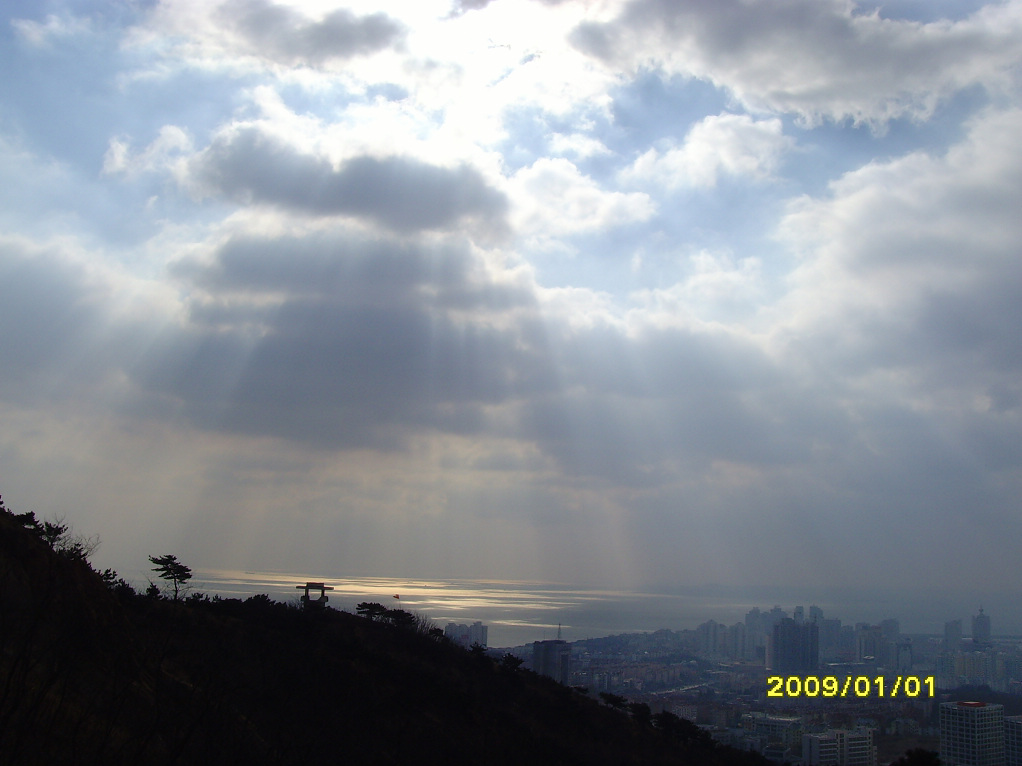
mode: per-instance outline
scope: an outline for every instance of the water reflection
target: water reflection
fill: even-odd
[[[619,592],[607,590],[573,590],[561,584],[524,581],[412,580],[375,577],[354,578],[332,577],[323,574],[208,570],[196,571],[193,581],[196,590],[225,597],[245,598],[262,592],[279,601],[297,601],[297,587],[308,581],[324,582],[335,589],[329,593],[331,607],[353,612],[358,602],[371,601],[425,615],[442,627],[449,622],[468,623],[478,620],[488,625],[490,646],[512,646],[556,637],[559,625],[564,639],[573,640],[629,632],[687,628],[711,618],[733,622],[741,618],[748,605],[728,604],[727,614],[721,614],[721,605],[676,595]]]

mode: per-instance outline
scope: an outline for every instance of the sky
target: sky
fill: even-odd
[[[1012,604],[1020,567],[1022,452],[1022,1],[676,0],[425,0],[335,3],[324,0],[10,0],[0,10],[0,489],[10,509],[63,519],[102,542],[94,564],[145,572],[148,556],[171,552],[195,568],[321,572],[360,576],[557,582],[573,587],[741,592],[848,592],[901,594],[902,603]]]

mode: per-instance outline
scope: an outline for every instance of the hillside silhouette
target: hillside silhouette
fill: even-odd
[[[141,595],[112,572],[96,573],[87,562],[88,547],[48,529],[30,514],[14,515],[0,503],[0,761],[6,766],[26,764],[247,764],[397,764],[447,762],[507,764],[764,764],[759,756],[715,746],[695,725],[669,714],[651,716],[637,705],[630,715],[505,661],[455,647],[421,620],[370,619],[330,609],[306,610],[258,596],[242,601],[195,594],[177,601],[161,596],[155,588]]]

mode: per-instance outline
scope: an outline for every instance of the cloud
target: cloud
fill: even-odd
[[[330,448],[374,447],[391,450],[419,431],[481,432],[485,425],[484,409],[551,383],[544,360],[528,341],[528,327],[512,317],[534,314],[535,301],[528,284],[508,275],[496,276],[463,244],[429,247],[387,239],[372,239],[341,229],[303,235],[233,237],[217,248],[209,260],[180,261],[173,270],[190,291],[190,323],[165,337],[132,371],[132,377],[147,394],[176,403],[188,420],[203,427],[241,433],[267,435]]]
[[[397,44],[404,36],[404,27],[382,12],[360,17],[346,9],[338,9],[327,14],[317,21],[311,20],[289,7],[264,0],[229,0],[216,11],[217,20],[236,33],[245,51],[289,65],[304,64],[319,65],[332,60],[343,60],[374,53]]]
[[[125,364],[167,318],[170,304],[163,289],[126,276],[71,241],[59,239],[44,245],[19,237],[4,237],[0,239],[0,319],[5,326],[19,328],[0,343],[0,393],[5,401],[16,401],[31,406],[87,401],[95,396],[116,395],[109,387],[119,385]]]
[[[0,458],[28,510],[83,513],[75,525],[112,536],[110,566],[166,540],[195,564],[334,570],[339,556],[357,571],[469,576],[564,577],[569,581],[803,582],[814,576],[863,580],[951,582],[964,558],[991,560],[995,576],[1011,578],[1022,450],[1021,266],[1022,120],[1017,103],[1020,1],[958,4],[951,20],[912,1],[879,10],[840,0],[755,0],[393,4],[383,17],[364,1],[345,12],[294,0],[214,3],[174,0],[106,12],[99,0],[85,27],[67,16],[10,19],[0,59],[27,77],[4,80],[0,260],[0,351]],[[580,257],[549,257],[557,247]]]
[[[730,92],[749,108],[795,113],[811,123],[824,118],[881,124],[897,116],[923,117],[931,112],[939,100],[976,83],[999,92],[1010,84],[1022,55],[1022,3],[1010,2],[989,6],[960,21],[917,22],[886,19],[875,13],[862,13],[852,0],[785,0],[778,2],[731,0],[709,3],[680,3],[669,0],[631,0],[617,19],[605,23],[583,22],[572,35],[578,49],[613,66],[634,70],[646,66],[709,80]]]
[[[519,233],[538,237],[542,240],[558,236],[603,229],[649,219],[655,211],[655,204],[647,194],[636,192],[627,193],[602,190],[593,179],[583,175],[574,164],[564,158],[544,158],[517,172],[510,181],[512,196],[515,202],[514,220]]]
[[[453,16],[460,15],[473,10],[483,10],[495,0],[454,0],[450,14]],[[550,6],[558,5],[568,0],[539,0],[542,4]]]
[[[127,139],[120,137],[111,138],[108,150],[104,156],[102,170],[103,174],[122,174],[133,176],[143,172],[158,172],[173,167],[177,160],[193,151],[192,141],[187,132],[176,126],[163,126],[155,140],[141,152],[133,153]]]
[[[61,17],[50,13],[42,23],[28,19],[12,19],[10,23],[14,30],[23,38],[32,44],[38,46],[48,45],[63,38],[77,36],[91,31],[91,27],[87,19],[71,17]]]
[[[784,136],[781,121],[776,119],[755,120],[747,115],[723,114],[705,118],[693,127],[686,137],[682,146],[661,151],[652,147],[622,173],[622,180],[636,182],[653,181],[668,188],[676,188],[680,186],[710,187],[715,186],[720,175],[744,176],[759,180],[766,179],[774,172],[782,154],[793,147],[794,140]]]
[[[905,477],[885,479],[893,496],[929,474],[958,484],[944,490],[959,497],[966,486],[975,498],[989,497],[989,507],[1003,507],[997,495],[1013,481],[1022,458],[1022,358],[1016,336],[1022,317],[1022,265],[1017,256],[1022,227],[1016,212],[1022,201],[1022,155],[1015,137],[1022,126],[1022,111],[988,110],[972,120],[965,138],[942,155],[915,153],[894,160],[870,164],[837,180],[826,198],[804,198],[794,204],[782,227],[783,236],[804,261],[790,277],[791,292],[776,308],[773,341],[796,370],[857,419],[860,438],[875,455],[905,471]]]
[[[454,0],[451,12],[452,15],[462,14],[471,10],[482,10],[494,0]]]
[[[359,156],[347,159],[337,168],[327,158],[301,152],[279,139],[250,126],[222,132],[209,147],[190,160],[187,180],[206,193],[220,193],[242,204],[267,204],[310,215],[326,216],[339,215],[367,219],[398,232],[449,228],[468,219],[474,220],[494,234],[501,232],[506,204],[503,194],[491,188],[477,171],[466,165],[453,168],[434,166],[412,158]]]

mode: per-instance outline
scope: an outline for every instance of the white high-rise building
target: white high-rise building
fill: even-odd
[[[940,703],[940,759],[942,766],[1005,766],[1005,735],[1003,707],[994,703],[960,701]]]

